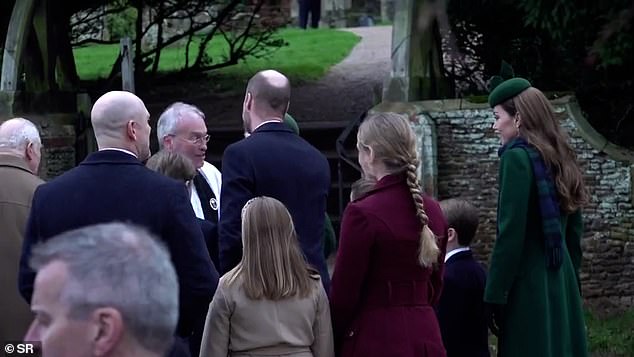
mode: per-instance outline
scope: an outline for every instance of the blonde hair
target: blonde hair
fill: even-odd
[[[519,115],[520,122],[519,131],[520,136],[524,138],[539,151],[546,165],[551,169],[560,200],[560,208],[567,213],[572,213],[588,202],[589,196],[584,184],[583,176],[574,151],[568,142],[568,135],[560,126],[558,122],[559,117],[551,104],[541,91],[534,87],[530,87],[518,95],[501,104],[502,108],[511,116]]]
[[[228,285],[240,281],[248,298],[256,300],[264,298],[273,301],[295,296],[306,297],[310,294],[312,287],[310,274],[311,270],[301,251],[290,213],[282,203],[274,198],[262,196],[252,199],[245,204],[242,213],[242,221],[243,253],[241,261],[234,269],[229,272],[226,280]]]
[[[403,116],[392,113],[382,113],[369,116],[364,120],[359,129],[358,136],[358,150],[367,150],[372,147],[375,159],[383,163],[390,174],[405,172],[407,177],[407,182],[416,210],[416,214],[421,223],[420,242],[418,258],[419,263],[425,267],[430,267],[436,262],[440,252],[435,235],[428,226],[429,220],[424,207],[421,187],[417,177],[417,170],[420,162],[417,157],[415,135],[407,119]]]
[[[162,150],[151,156],[146,163],[146,167],[154,171],[156,171],[164,175],[178,180],[187,181],[193,179],[196,174],[196,169],[193,163],[188,158],[181,154],[164,150]]]
[[[351,186],[350,200],[353,201],[361,197],[374,188],[377,182],[374,179],[362,177],[362,178],[354,182]]]

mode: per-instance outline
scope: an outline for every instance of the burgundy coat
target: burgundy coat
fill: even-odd
[[[438,238],[441,250],[437,264],[433,269],[420,266],[417,259],[421,226],[417,218],[413,200],[403,175],[389,175],[380,180],[375,188],[363,197],[349,204],[344,212],[339,246],[330,294],[334,333],[339,357],[361,356],[366,357],[406,357],[445,356],[439,327],[432,305],[436,304],[441,293],[443,264],[446,247],[447,224],[438,203],[429,197],[424,197],[425,210],[429,218],[429,226]]]

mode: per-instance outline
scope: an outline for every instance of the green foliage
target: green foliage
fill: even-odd
[[[471,57],[481,61],[484,70],[462,80],[479,83],[479,78],[486,78],[499,73],[500,63],[504,60],[512,65],[516,75],[529,79],[534,86],[544,91],[573,91],[580,105],[592,126],[614,144],[634,149],[634,106],[631,100],[634,95],[634,72],[631,65],[634,61],[634,39],[632,33],[632,22],[634,18],[634,3],[630,0],[594,1],[561,0],[557,1],[531,0],[451,0],[448,7],[449,20],[462,53],[476,53]],[[477,87],[478,91],[469,91],[466,95],[483,94],[486,88]],[[471,39],[479,35],[477,42]],[[470,26],[459,26],[465,22]]]
[[[112,39],[114,40],[118,40],[123,37],[128,36],[134,39],[135,33],[135,24],[137,16],[137,11],[133,8],[126,8],[125,10],[119,13],[113,14],[108,15],[106,19],[108,31],[109,31]]]
[[[249,56],[235,65],[214,71],[214,75],[233,83],[237,83],[252,76],[257,71],[268,68],[277,69],[289,76],[293,82],[320,79],[330,67],[344,59],[359,40],[357,36],[350,32],[327,29],[310,30],[288,29],[278,30],[276,37],[289,44],[267,55],[258,57]],[[94,45],[74,49],[76,65],[81,80],[92,80],[106,77],[110,71],[111,67],[117,56],[118,50],[118,45]],[[184,68],[185,62],[184,54],[185,50],[184,46],[172,46],[162,51],[159,71],[163,73],[177,71]],[[227,43],[219,36],[211,41],[207,49],[208,58],[220,59],[228,53]],[[191,60],[195,59],[197,46],[192,46],[192,50],[189,55]]]
[[[588,329],[589,350],[596,355],[603,355],[625,357],[629,357],[634,356],[634,335],[632,331],[634,330],[634,308],[621,314],[606,318],[599,318],[587,311],[585,316]]]

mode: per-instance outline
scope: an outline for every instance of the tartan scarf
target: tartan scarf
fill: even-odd
[[[542,225],[545,241],[546,265],[548,269],[558,270],[562,263],[563,258],[561,228],[560,227],[560,210],[558,194],[555,185],[550,168],[545,163],[538,150],[521,137],[517,137],[501,147],[498,151],[498,156],[502,156],[505,151],[514,148],[521,148],[526,151],[531,161],[536,181],[538,193],[540,212],[542,220]]]

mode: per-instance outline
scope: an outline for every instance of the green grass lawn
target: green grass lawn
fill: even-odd
[[[303,30],[289,28],[280,30],[276,35],[285,40],[289,45],[278,49],[265,58],[248,57],[236,65],[213,71],[214,75],[241,81],[250,77],[256,72],[263,69],[276,69],[286,74],[292,81],[315,80],[321,78],[331,66],[339,62],[347,56],[359,39],[354,33],[329,29]],[[92,45],[75,49],[74,53],[78,74],[82,80],[92,80],[107,77],[119,51],[119,45]],[[170,47],[162,51],[159,67],[160,72],[171,72],[182,68],[185,63],[185,47],[183,43],[182,45]],[[211,40],[206,52],[216,61],[222,61],[222,56],[227,54],[227,46],[220,35],[217,40]],[[193,45],[190,50],[190,60],[194,60],[198,46]]]
[[[634,357],[634,308],[609,317],[599,317],[588,310],[585,311],[585,320],[587,327],[588,348],[590,352],[590,357]],[[497,338],[490,333],[489,343],[492,357],[496,355]]]
[[[588,330],[589,348],[593,356],[600,357],[634,357],[634,308],[620,314],[606,318],[599,318],[587,311],[585,317]]]

